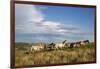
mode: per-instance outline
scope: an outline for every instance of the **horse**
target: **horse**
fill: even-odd
[[[65,47],[66,41],[67,40],[63,41],[64,42],[60,43],[55,44],[55,48],[57,49],[61,49]]]
[[[55,43],[51,42],[53,43],[48,44],[46,48],[47,50],[51,50],[55,48]]]
[[[85,40],[81,42],[81,46],[82,44],[83,46],[89,44],[89,40]]]
[[[34,49],[34,51],[39,51],[44,49],[44,44],[40,43],[39,45],[32,45],[30,51],[31,49],[31,53]]]
[[[76,46],[73,47],[80,47],[81,45],[81,41],[75,43]]]

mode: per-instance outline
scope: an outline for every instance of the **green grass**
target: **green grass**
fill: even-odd
[[[30,46],[26,45],[27,46],[21,46],[21,47],[16,45],[15,48],[16,48],[15,51],[15,57],[16,55],[15,60],[15,66],[21,66],[30,65],[45,64],[53,64],[68,63],[74,63],[85,62],[94,61],[95,59],[95,55],[94,57],[95,53],[95,49],[93,44],[90,44],[86,46],[82,46],[77,48],[65,48],[61,50],[55,50],[47,51],[43,50],[45,51],[34,52],[27,54],[24,53],[27,52],[29,50]]]

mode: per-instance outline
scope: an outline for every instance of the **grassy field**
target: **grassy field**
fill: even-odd
[[[82,46],[78,48],[65,48],[60,50],[56,50],[46,51],[45,50],[43,51],[35,52],[27,54],[24,52],[27,52],[29,50],[30,46],[28,43],[15,43],[15,66],[21,66],[30,65],[45,64],[53,64],[68,63],[75,63],[84,62],[95,61],[95,49],[93,43],[91,43],[86,46]]]

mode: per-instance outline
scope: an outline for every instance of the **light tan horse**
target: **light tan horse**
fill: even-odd
[[[57,49],[61,49],[65,47],[66,41],[67,40],[63,41],[64,42],[60,43],[55,44],[55,48]]]
[[[31,48],[31,53],[34,49],[34,51],[39,51],[44,49],[44,45],[41,43],[38,45],[32,45]]]

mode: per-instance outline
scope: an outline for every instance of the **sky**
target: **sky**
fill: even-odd
[[[94,15],[95,9],[93,8],[88,8],[76,7],[60,6],[41,5],[37,5],[21,4],[15,4],[15,42],[50,42],[48,43],[53,42],[61,42],[65,40],[66,40],[70,42],[86,40],[89,40],[93,42],[94,40]]]

